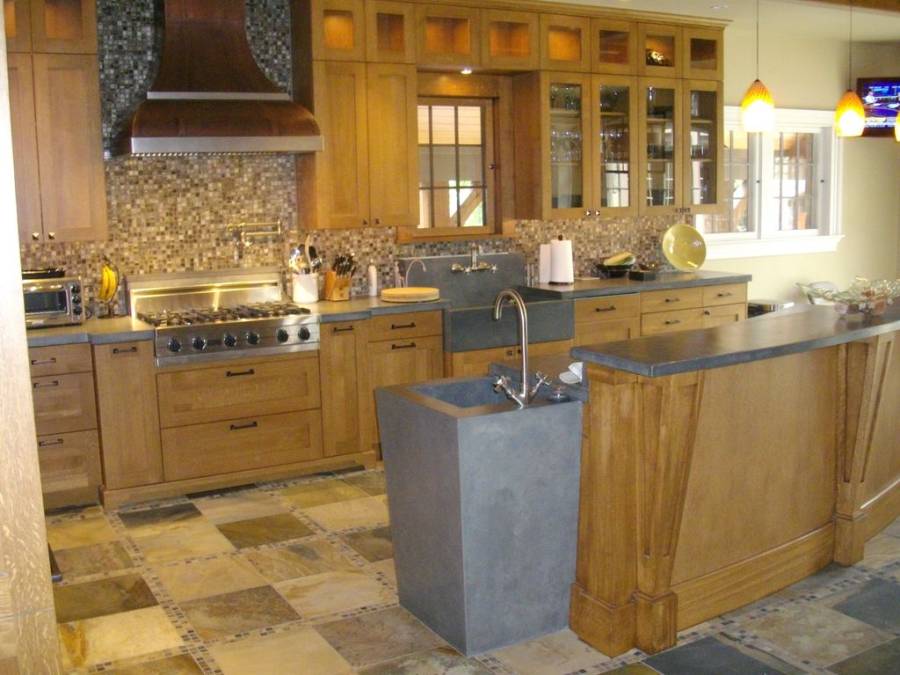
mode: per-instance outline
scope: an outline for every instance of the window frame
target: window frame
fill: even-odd
[[[833,130],[833,113],[828,111],[793,109],[776,109],[775,133],[751,134],[747,141],[750,155],[750,231],[745,233],[710,233],[704,235],[708,244],[708,259],[740,258],[835,251],[839,242],[843,238],[841,216],[842,143]],[[816,133],[814,145],[814,184],[821,187],[813,193],[813,212],[816,216],[816,227],[798,230],[779,231],[777,220],[772,218],[772,195],[777,186],[773,173],[774,165],[774,145],[777,133]],[[741,130],[740,109],[735,106],[726,106],[724,113],[724,131]]]

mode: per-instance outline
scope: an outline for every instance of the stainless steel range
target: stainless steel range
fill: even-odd
[[[285,299],[282,289],[281,272],[276,268],[262,268],[251,270],[143,275],[128,278],[127,287],[131,315],[156,327],[155,350],[157,367],[259,355],[315,350],[319,348],[319,317],[308,308],[297,305]]]

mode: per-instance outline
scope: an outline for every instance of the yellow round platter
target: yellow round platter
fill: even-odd
[[[677,269],[681,271],[690,272],[698,270],[705,262],[707,251],[705,241],[701,233],[693,227],[685,223],[678,223],[669,228],[662,237],[662,249],[667,260]]]
[[[382,290],[381,295],[381,299],[386,302],[405,303],[430,302],[440,299],[440,289],[429,287],[401,287],[399,288],[387,288]]]

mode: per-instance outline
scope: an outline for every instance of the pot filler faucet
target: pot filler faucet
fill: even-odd
[[[505,302],[515,305],[518,313],[521,362],[521,379],[517,392],[513,387],[509,378],[505,376],[498,376],[493,383],[494,390],[498,392],[503,391],[508,398],[516,403],[521,408],[526,407],[532,400],[542,385],[550,383],[547,377],[539,372],[535,373],[537,380],[534,386],[529,390],[528,347],[528,327],[527,310],[522,296],[514,289],[508,288],[501,291],[495,298],[493,309],[493,320],[498,321],[502,318],[503,307]]]

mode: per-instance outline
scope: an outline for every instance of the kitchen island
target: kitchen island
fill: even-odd
[[[571,595],[570,624],[582,639],[611,656],[635,647],[652,654],[674,645],[677,631],[751,602],[809,575],[833,561],[846,566],[862,560],[865,542],[900,515],[900,349],[895,348],[900,327],[900,306],[894,306],[884,316],[857,322],[843,320],[829,307],[805,307],[722,327],[574,348],[572,358],[584,361],[589,397],[582,454],[577,572]]]

